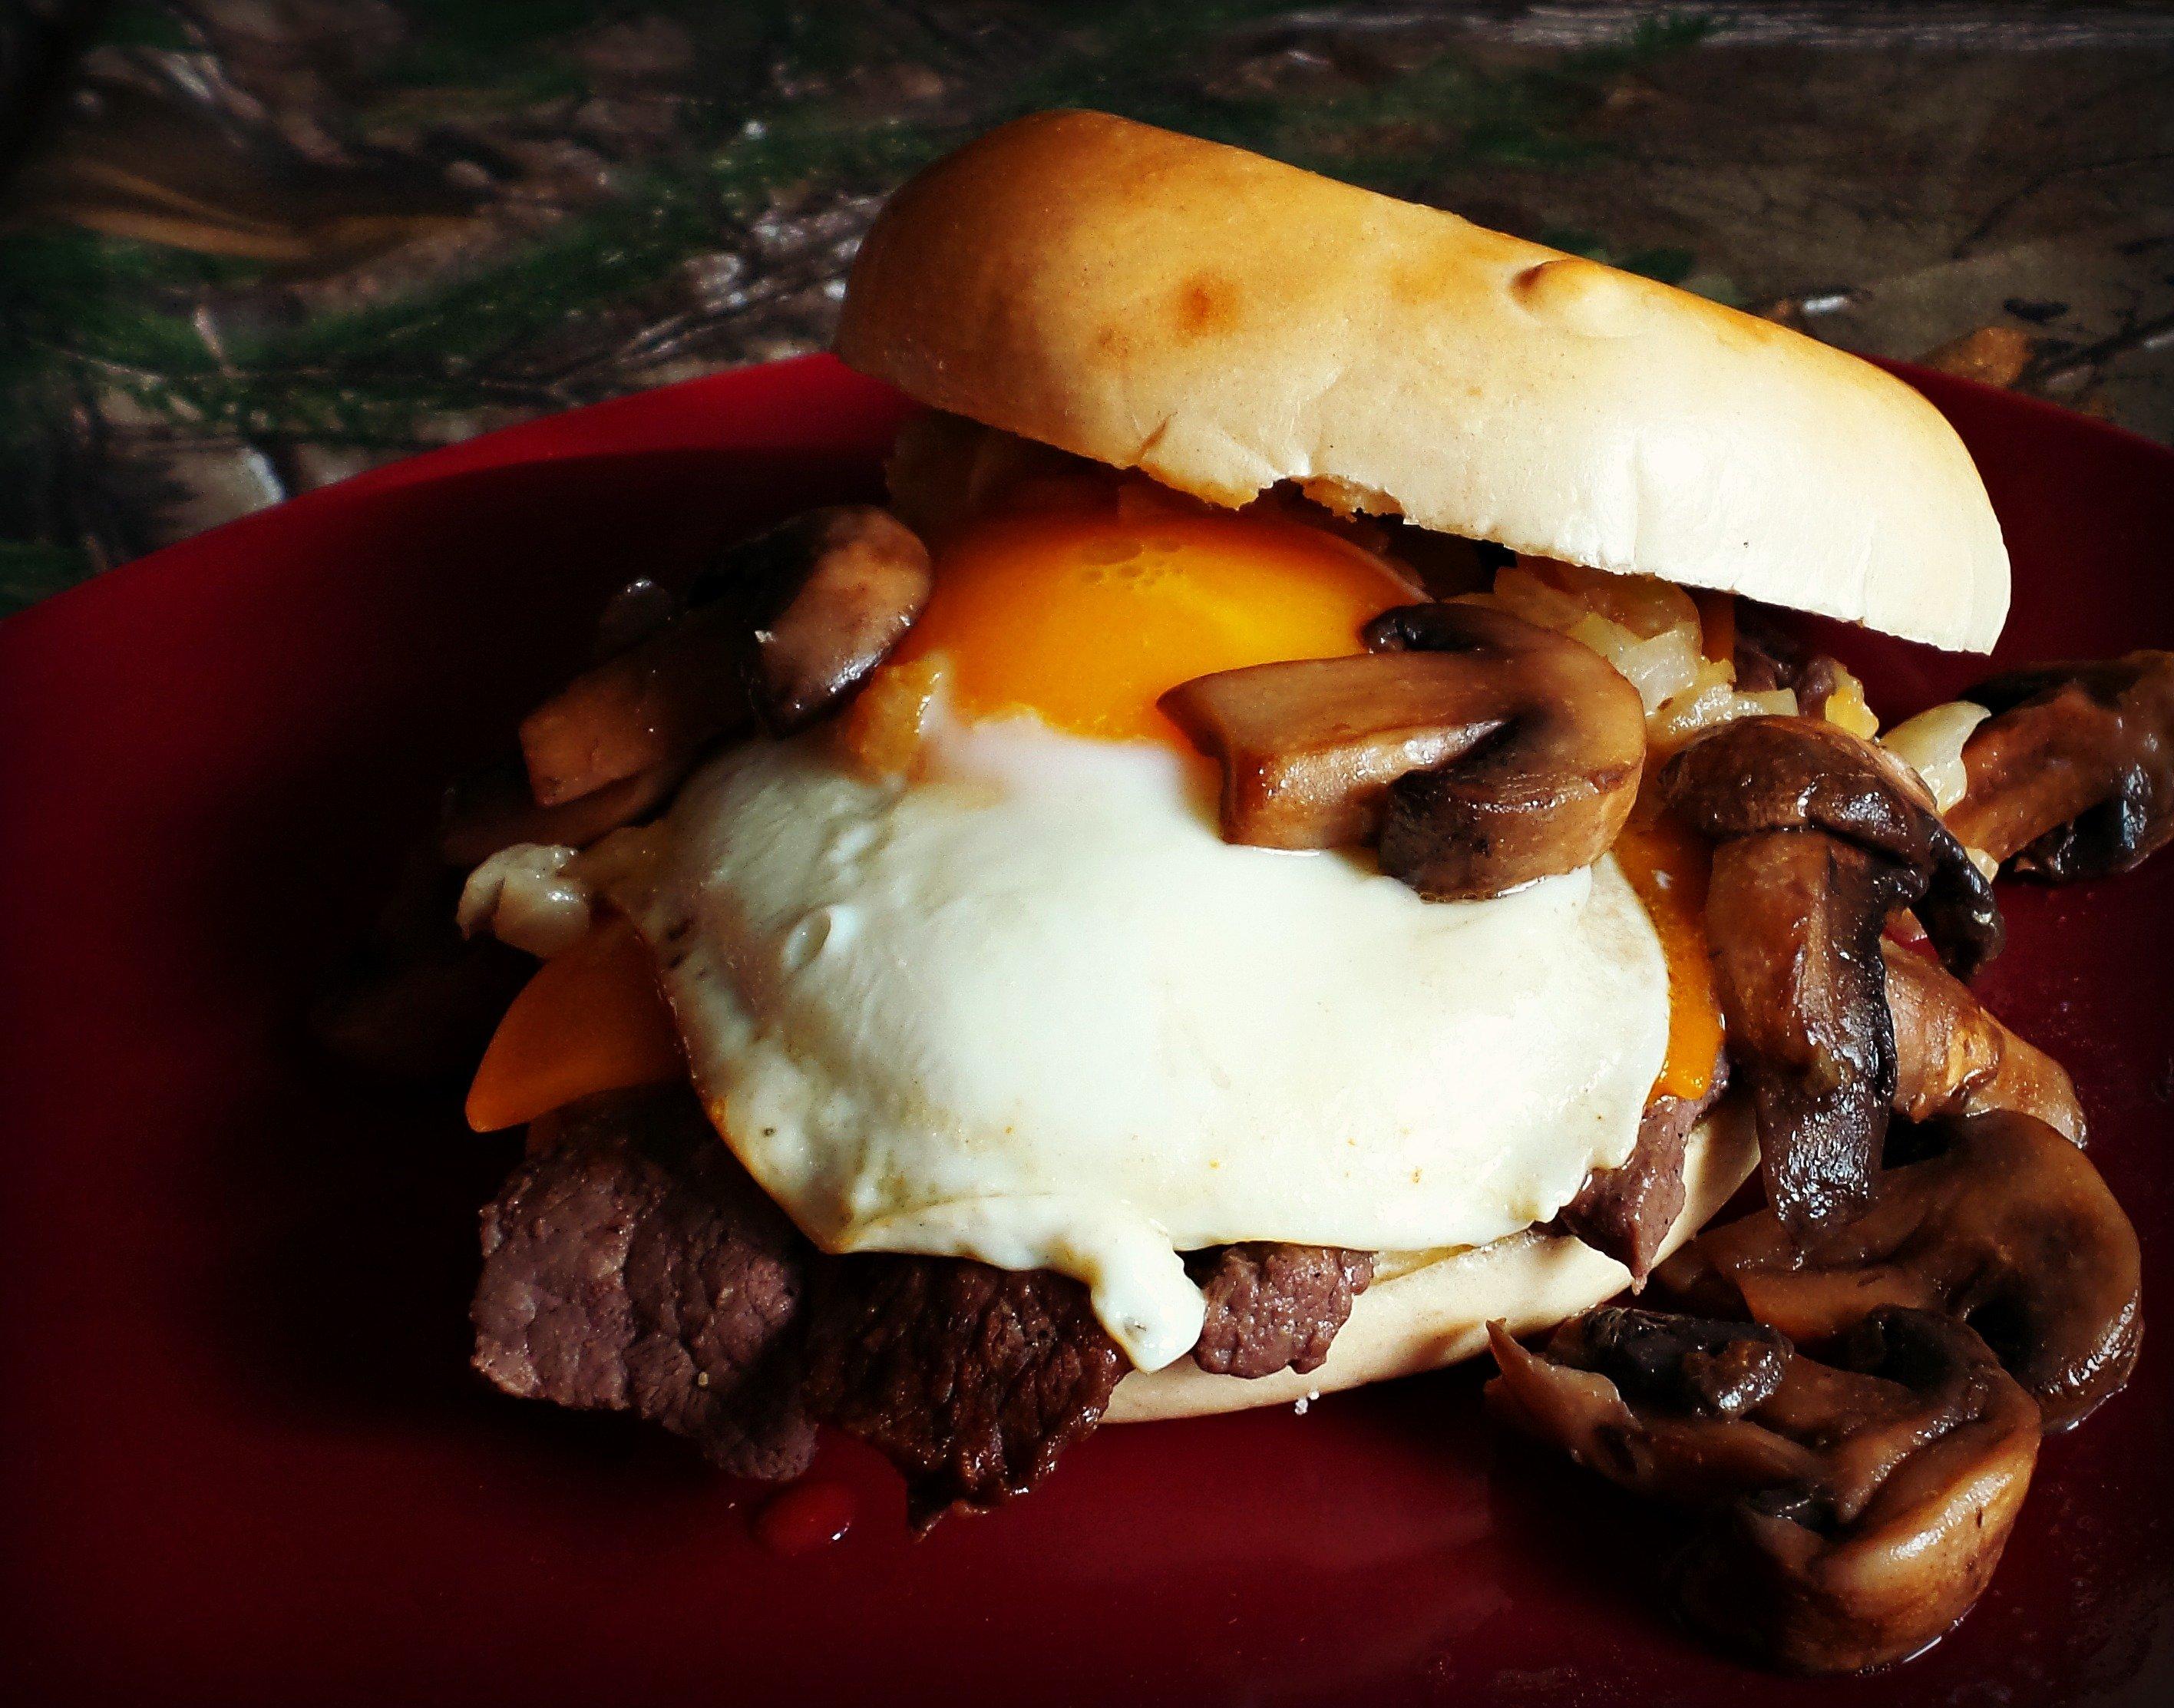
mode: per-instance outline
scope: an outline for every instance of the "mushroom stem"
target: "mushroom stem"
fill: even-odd
[[[1978,1002],[1969,988],[1927,958],[1890,940],[1882,943],[1887,998],[1894,1024],[1898,1071],[1894,1109],[1914,1122],[2006,1109],[2043,1121],[2074,1144],[2084,1143],[2086,1122],[2069,1076],[2057,1061],[2014,1033]]]
[[[1892,908],[1912,900],[1912,874],[1891,862],[1815,830],[1781,830],[1736,837],[1717,847],[1708,891],[1707,926],[1732,1062],[1751,1097],[1769,1201],[1793,1230],[1803,1231],[1847,1219],[1864,1203],[1879,1161],[1899,1073],[1879,944],[1883,922]]]

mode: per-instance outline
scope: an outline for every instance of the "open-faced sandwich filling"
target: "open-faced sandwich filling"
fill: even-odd
[[[863,1435],[906,1470],[924,1516],[1029,1488],[1137,1373],[1181,1364],[1230,1381],[1318,1372],[1365,1292],[1521,1243],[1582,1241],[1638,1284],[1713,1206],[1684,1215],[1691,1139],[1725,1095],[1757,1136],[1778,1240],[1830,1240],[1881,1213],[1887,1125],[2009,1110],[2080,1138],[2067,1076],[1982,1009],[1958,977],[1998,948],[1999,920],[1979,865],[1942,814],[1987,817],[2015,743],[2095,684],[2089,673],[2050,677],[1994,716],[1929,713],[1881,743],[1856,678],[1728,599],[1499,553],[1400,554],[1404,536],[1279,497],[1234,516],[963,423],[928,417],[895,460],[895,509],[817,511],[732,552],[661,622],[540,706],[522,729],[532,791],[493,823],[468,803],[446,825],[447,847],[471,859],[463,922],[549,958],[499,1027],[469,1100],[478,1127],[530,1123],[529,1155],[487,1214],[478,1365],[511,1392],[654,1417],[744,1475],[784,1477],[805,1466],[816,1421]],[[1269,546],[1329,584],[1264,636],[1213,602]],[[2117,1273],[2097,1385],[2125,1370],[2134,1283]],[[1086,623],[1126,630],[1147,662],[1051,650]],[[1187,675],[1173,606],[1193,625],[1222,616],[1209,670]],[[2045,847],[2061,826],[2009,808],[2001,853]],[[1315,1111],[1287,1149],[1246,1138],[1290,1108]],[[2137,699],[2160,668],[2140,658],[2092,706]],[[2095,711],[2101,745],[2139,744],[2117,712]],[[2105,797],[2123,797],[2123,756],[2104,752]]]
[[[1103,1421],[1230,1409],[1409,1372],[1493,1349],[1495,1409],[1599,1473],[1685,1511],[1680,1604],[1718,1639],[1782,1667],[1846,1671],[1904,1657],[1962,1617],[1995,1566],[2047,1430],[2074,1424],[2126,1381],[2142,1336],[2136,1237],[2083,1150],[2085,1118],[2066,1073],[1982,1008],[1966,981],[2003,944],[1995,873],[2053,883],[2127,869],[2174,835],[2174,654],[2007,673],[1883,734],[1858,678],[1744,594],[1764,591],[1938,643],[1988,646],[2006,608],[2006,554],[1968,456],[1921,398],[1845,358],[1659,287],[1239,154],[1092,115],[1053,115],[975,144],[900,195],[858,263],[841,347],[932,404],[897,442],[886,504],[814,510],[723,551],[684,590],[633,586],[605,612],[598,659],[522,722],[517,759],[455,790],[439,840],[467,946],[389,930],[380,971],[327,1018],[350,1048],[427,1068],[468,1013],[493,1022],[467,1104],[477,1129],[527,1128],[527,1154],[484,1214],[476,1366],[509,1392],[654,1419],[743,1476],[793,1477],[825,1424],[874,1444],[903,1471],[919,1522],[1019,1494]],[[1322,239],[1301,256],[1244,250],[1247,208]],[[1864,495],[1847,516],[1792,484],[1816,444],[1821,490]],[[1766,1208],[1701,1232],[1755,1171]],[[1063,197],[1084,153],[1106,167]]]

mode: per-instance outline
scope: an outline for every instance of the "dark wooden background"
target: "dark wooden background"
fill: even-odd
[[[2127,5],[1441,5],[877,0],[828,5],[592,0],[11,0],[0,28],[0,610],[299,489],[528,414],[823,344],[854,246],[880,195],[917,165],[978,128],[1037,105],[1093,104],[1243,143],[1778,316],[1851,349],[1935,359],[2174,440],[2174,7]]]

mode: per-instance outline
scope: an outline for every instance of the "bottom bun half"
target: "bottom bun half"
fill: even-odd
[[[1187,1358],[1154,1372],[1133,1372],[1118,1385],[1106,1415],[1106,1422],[1133,1422],[1201,1415],[1281,1403],[1447,1365],[1474,1355],[1486,1346],[1486,1323],[1499,1318],[1518,1335],[1544,1329],[1625,1290],[1630,1277],[1622,1266],[1571,1237],[1529,1230],[1387,1274],[1360,1295],[1324,1364],[1312,1371],[1249,1379],[1204,1373]],[[1691,1134],[1685,1156],[1685,1205],[1663,1244],[1663,1255],[1674,1251],[1718,1212],[1757,1165],[1757,1143],[1743,1099],[1726,1099]]]

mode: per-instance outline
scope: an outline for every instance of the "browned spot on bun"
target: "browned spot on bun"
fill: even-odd
[[[1389,300],[1402,308],[1437,308],[1445,297],[1464,287],[1473,266],[1469,257],[1450,243],[1438,243],[1419,250],[1411,257],[1387,267],[1382,279],[1382,289]]]
[[[1182,338],[1194,338],[1229,330],[1237,320],[1236,291],[1229,280],[1203,272],[1192,276],[1178,289],[1174,306],[1174,323]]]

